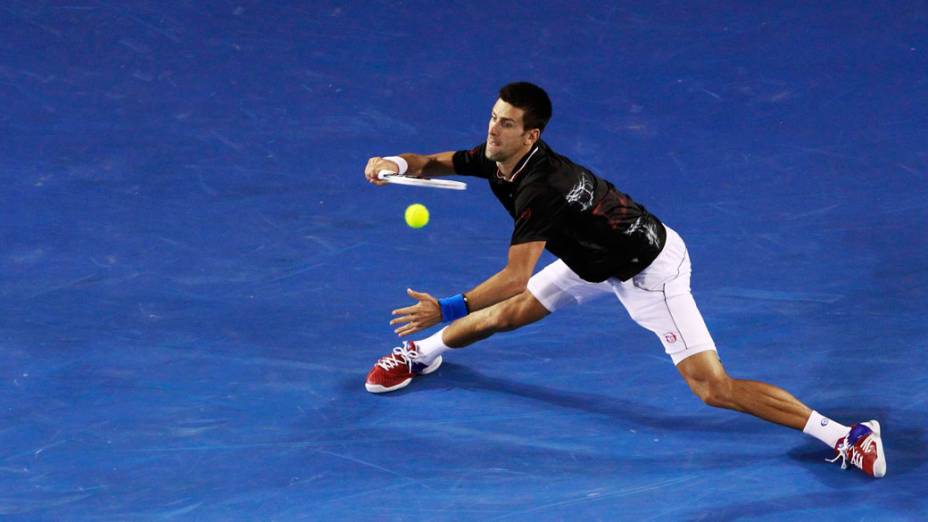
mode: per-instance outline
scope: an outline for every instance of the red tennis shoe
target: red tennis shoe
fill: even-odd
[[[886,474],[886,461],[880,434],[880,425],[875,419],[867,422],[852,425],[849,434],[838,440],[835,449],[835,458],[828,461],[834,462],[842,458],[842,469],[846,469],[848,460],[855,466],[871,477],[880,478]]]
[[[421,374],[423,375],[431,373],[438,369],[442,363],[442,359],[440,355],[427,365],[417,362],[419,354],[414,343],[409,341],[403,343],[403,346],[394,348],[392,353],[379,359],[374,365],[367,376],[365,387],[368,392],[375,393],[384,393],[400,389],[408,385],[414,376]]]

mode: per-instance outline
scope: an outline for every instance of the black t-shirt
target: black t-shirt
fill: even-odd
[[[589,170],[556,153],[540,140],[517,164],[511,182],[502,178],[495,162],[485,157],[486,142],[468,151],[457,151],[453,157],[454,168],[457,174],[487,179],[493,192],[516,222],[510,244],[518,244],[535,241],[546,241],[546,249],[562,260],[583,279],[592,282],[601,282],[613,276],[626,281],[648,266],[663,249],[667,231],[659,220],[608,181],[595,175]]]

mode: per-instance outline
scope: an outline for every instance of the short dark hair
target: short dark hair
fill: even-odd
[[[524,130],[538,129],[542,132],[552,116],[552,104],[546,92],[540,87],[528,82],[514,82],[503,86],[499,91],[499,98],[505,102],[524,111],[523,126]]]

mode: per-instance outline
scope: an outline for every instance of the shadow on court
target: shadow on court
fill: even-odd
[[[420,393],[426,393],[436,390],[448,390],[455,389],[472,390],[514,397],[540,403],[542,407],[572,410],[594,415],[604,416],[621,425],[640,426],[663,430],[705,432],[757,433],[767,431],[769,427],[742,416],[718,421],[714,421],[705,415],[666,415],[655,409],[649,409],[635,402],[620,397],[632,393],[639,393],[647,395],[648,391],[639,386],[633,390],[623,390],[621,380],[614,387],[615,396],[597,393],[568,391],[487,375],[471,367],[445,361],[436,373],[416,379],[406,388],[383,396],[384,400],[405,398]],[[700,403],[695,408],[710,408]],[[545,376],[538,374],[538,380],[543,380]]]

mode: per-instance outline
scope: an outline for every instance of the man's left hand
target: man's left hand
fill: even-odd
[[[407,294],[418,302],[411,306],[394,310],[391,315],[399,316],[390,321],[390,325],[401,324],[395,331],[399,337],[403,337],[428,328],[440,323],[442,320],[441,310],[438,301],[431,294],[417,292],[411,289],[407,289]]]

